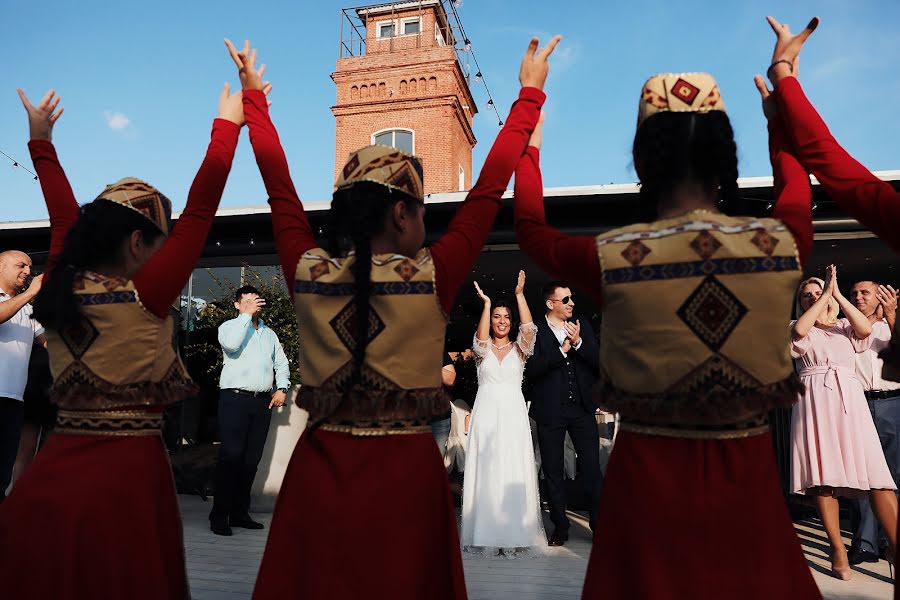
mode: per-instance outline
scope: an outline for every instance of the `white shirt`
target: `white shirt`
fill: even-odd
[[[28,366],[35,337],[44,333],[44,328],[35,320],[31,318],[32,308],[31,304],[26,304],[6,322],[0,324],[0,397],[15,399],[22,402],[28,376]],[[12,298],[0,288],[0,302],[8,301]]]
[[[865,391],[884,391],[900,389],[900,382],[885,381],[882,377],[883,360],[878,357],[878,353],[889,346],[892,334],[889,326],[885,320],[881,320],[872,323],[872,344],[869,350],[855,355],[857,377],[860,381]]]
[[[567,353],[562,350],[562,346],[567,336],[566,328],[558,328],[553,325],[545,313],[545,318],[548,325],[556,337],[560,346],[560,352],[564,355],[562,356],[567,356]],[[574,347],[575,350],[579,350],[583,342],[583,339],[579,339],[579,342]]]

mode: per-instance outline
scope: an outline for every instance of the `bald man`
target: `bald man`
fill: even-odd
[[[46,346],[43,327],[31,317],[32,308],[29,303],[40,290],[42,276],[35,277],[26,289],[25,285],[31,273],[32,261],[25,253],[11,250],[0,253],[0,502],[4,499],[10,482],[18,448],[24,417],[23,393],[27,382],[28,366],[34,341]]]

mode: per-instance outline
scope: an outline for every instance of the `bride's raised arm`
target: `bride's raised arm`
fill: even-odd
[[[536,340],[537,327],[534,325],[532,316],[524,294],[524,289],[526,277],[524,270],[519,270],[518,279],[515,291],[515,295],[519,314],[521,321],[518,334],[516,341],[517,346],[525,358],[529,357],[533,354]]]
[[[491,306],[491,300],[482,290],[476,280],[474,284],[478,296],[483,300],[484,306],[479,322],[473,342],[473,351],[479,359],[484,358],[489,350],[490,336]]]

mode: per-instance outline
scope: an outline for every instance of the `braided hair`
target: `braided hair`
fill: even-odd
[[[74,279],[79,272],[96,269],[99,265],[106,265],[120,257],[122,242],[135,231],[140,231],[145,243],[149,245],[155,242],[163,233],[156,225],[135,210],[101,198],[81,206],[79,218],[66,235],[63,249],[57,257],[49,278],[43,282],[41,289],[35,298],[33,316],[47,328],[59,331],[78,322],[82,318],[73,291]]]
[[[386,216],[397,202],[403,202],[408,210],[415,210],[422,202],[406,194],[374,182],[362,181],[335,192],[329,214],[331,254],[335,256],[346,256],[353,250],[354,259],[350,267],[354,280],[355,330],[355,342],[352,350],[353,360],[352,374],[343,391],[343,401],[347,398],[354,387],[362,383],[362,368],[369,339],[370,301],[372,286],[371,276],[372,256],[371,240],[374,236],[383,233]]]
[[[634,139],[633,150],[634,165],[640,180],[641,219],[656,220],[660,203],[682,183],[700,184],[706,192],[714,193],[718,187],[722,211],[732,214],[748,214],[748,208],[738,195],[738,159],[734,133],[728,117],[723,111],[711,111],[707,113],[683,112],[661,112],[651,116],[639,126]]]

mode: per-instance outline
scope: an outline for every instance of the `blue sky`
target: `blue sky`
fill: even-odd
[[[280,2],[86,2],[3,2],[0,32],[12,55],[0,91],[0,149],[29,165],[26,118],[14,89],[19,85],[36,102],[51,85],[60,92],[66,111],[56,128],[54,141],[80,202],[89,201],[108,183],[125,176],[141,177],[159,187],[180,209],[205,149],[222,82],[239,83],[221,38],[252,39],[274,85],[272,110],[302,199],[322,200],[331,196],[333,168],[335,88],[329,77],[338,54],[340,9],[350,3],[328,0]],[[647,77],[658,72],[705,70],[716,75],[737,134],[741,176],[770,175],[765,125],[751,77],[768,66],[774,37],[763,18],[769,13],[799,29],[816,13],[824,20],[803,51],[801,81],[839,139],[854,155],[873,170],[900,169],[900,122],[895,115],[900,95],[900,35],[900,3],[895,0],[757,1],[700,2],[602,1],[464,0],[459,11],[497,105],[505,114],[516,95],[518,65],[530,35],[564,34],[548,79],[543,170],[546,187],[634,182],[630,151],[640,86]],[[39,186],[0,157],[0,221],[46,218]],[[223,198],[222,207],[260,205],[267,199],[245,133]],[[473,87],[481,111],[475,121],[474,168],[479,169],[498,129],[482,86]]]

